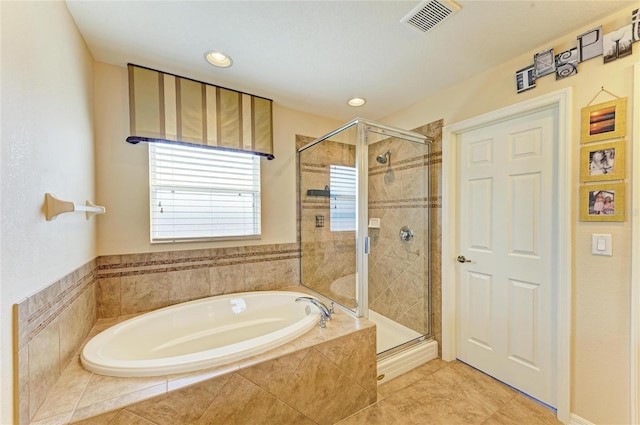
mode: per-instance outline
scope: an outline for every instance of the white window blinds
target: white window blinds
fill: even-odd
[[[352,167],[332,165],[330,167],[330,231],[355,231],[356,209],[356,169]]]
[[[151,231],[151,242],[183,241],[201,239],[249,237],[257,237],[261,234],[260,221],[260,158],[256,155],[170,144],[149,144],[149,152]]]

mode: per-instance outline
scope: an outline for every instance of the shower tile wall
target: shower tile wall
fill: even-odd
[[[353,308],[355,299],[355,231],[330,231],[330,198],[306,195],[308,189],[323,189],[330,184],[330,166],[334,165],[355,167],[355,146],[327,140],[305,151],[300,164],[300,186],[301,206],[299,228],[302,246],[301,272],[303,284],[335,300],[348,307]],[[347,280],[341,290],[332,288],[331,284],[346,276]],[[323,227],[317,225],[316,216],[322,217]]]
[[[370,228],[371,250],[369,257],[369,309],[422,334],[428,334],[428,278],[429,267],[428,246],[429,242],[428,215],[429,200],[426,196],[428,178],[426,165],[428,160],[424,146],[398,139],[387,139],[369,146],[369,218],[380,218],[380,229]],[[404,226],[409,227],[415,236],[409,241],[402,241],[399,236],[399,231]],[[375,157],[389,150],[392,152],[389,163],[380,165]]]
[[[387,139],[369,146],[369,217],[380,218],[381,229],[368,229],[371,240],[371,253],[369,257],[369,308],[421,334],[429,334],[429,319],[433,321],[432,332],[438,342],[440,337],[440,218],[441,134],[442,120],[413,130],[434,139],[429,155],[421,145],[397,139]],[[403,226],[410,227],[415,237],[409,241],[400,241],[399,232]],[[433,311],[429,311],[427,277],[431,271],[432,285]],[[376,157],[388,151],[392,152],[389,164],[378,164]],[[431,234],[426,223],[430,216]],[[426,186],[430,178],[431,187]],[[431,259],[428,255],[431,246]]]

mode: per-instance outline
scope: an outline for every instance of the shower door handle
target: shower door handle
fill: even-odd
[[[367,235],[364,239],[364,252],[365,254],[369,254],[370,250],[370,237],[368,236]]]

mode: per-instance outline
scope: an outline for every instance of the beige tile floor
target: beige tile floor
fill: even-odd
[[[474,425],[545,425],[562,424],[556,419],[553,411],[494,379],[462,363],[456,361],[449,363],[436,359],[388,382],[378,387],[378,402],[339,422],[338,425],[376,425],[380,424],[419,425],[431,424],[436,425]]]

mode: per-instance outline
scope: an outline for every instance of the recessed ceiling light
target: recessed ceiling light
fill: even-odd
[[[356,97],[354,97],[348,101],[348,103],[350,106],[357,107],[364,105],[366,102],[366,100],[362,98]]]
[[[209,51],[204,54],[206,60],[211,64],[217,67],[226,68],[231,66],[232,62],[231,58],[227,55],[219,51]]]

